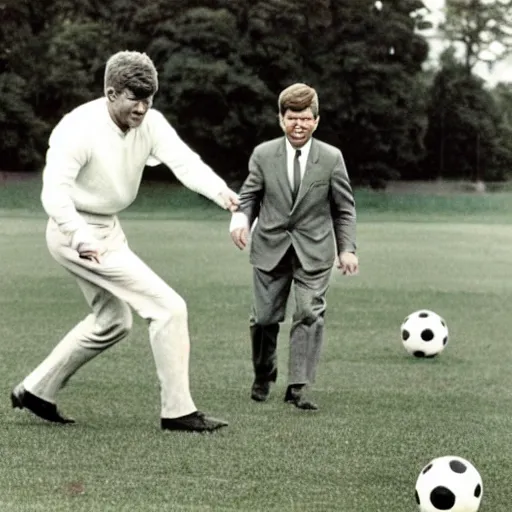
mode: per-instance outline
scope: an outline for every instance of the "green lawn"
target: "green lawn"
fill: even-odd
[[[60,337],[88,312],[76,284],[50,259],[43,241],[45,221],[30,186],[21,186],[17,205],[5,200],[0,232],[2,302],[0,373],[4,395],[1,405],[0,511],[103,512],[175,511],[414,512],[414,485],[419,471],[433,457],[451,454],[470,459],[480,471],[485,485],[481,512],[510,512],[512,421],[512,353],[509,335],[512,323],[508,305],[512,302],[511,256],[512,252],[512,195],[499,195],[440,198],[394,198],[366,192],[358,194],[361,275],[348,279],[334,273],[328,297],[327,339],[313,396],[322,408],[318,413],[304,413],[284,404],[288,322],[283,326],[279,354],[282,373],[268,403],[260,404],[250,401],[251,369],[247,322],[251,296],[251,270],[246,256],[232,246],[227,233],[227,215],[194,196],[178,193],[170,212],[165,201],[166,186],[148,189],[122,218],[131,246],[185,298],[189,306],[192,339],[191,386],[197,406],[230,421],[230,427],[209,436],[159,431],[159,392],[145,323],[138,319],[129,338],[83,368],[62,392],[58,407],[77,420],[76,426],[56,427],[10,407],[8,395],[12,387],[46,355]],[[419,308],[434,309],[446,319],[450,330],[450,344],[439,358],[423,361],[409,357],[401,345],[399,327],[405,315]],[[150,214],[150,198],[156,203],[156,213]]]

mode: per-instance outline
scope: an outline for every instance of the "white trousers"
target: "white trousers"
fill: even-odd
[[[79,257],[77,252],[70,248],[70,238],[62,233],[51,219],[47,227],[46,235],[49,251],[54,258],[75,277],[92,311],[87,317],[66,334],[45,360],[22,382],[26,390],[54,404],[57,393],[71,376],[84,364],[103,351],[127,336],[132,326],[131,308],[148,321],[150,341],[161,389],[161,418],[175,418],[197,411],[189,390],[189,354],[190,346],[186,302],[145,264],[129,247],[117,217],[84,215],[95,236],[108,248],[99,264]]]

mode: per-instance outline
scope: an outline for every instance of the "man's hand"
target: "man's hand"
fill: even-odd
[[[89,260],[99,264],[101,261],[101,257],[106,253],[106,247],[99,241],[89,243],[80,243],[77,248],[78,253],[80,258]]]
[[[341,270],[343,275],[348,275],[348,276],[357,274],[359,269],[358,258],[353,252],[340,252],[337,263],[337,267]]]
[[[249,233],[249,229],[246,227],[240,227],[236,228],[230,232],[231,237],[235,245],[241,250],[242,250],[246,247]]]
[[[228,188],[227,188],[218,195],[221,197],[222,204],[223,203],[225,208],[234,213],[238,208],[239,203],[240,203],[238,195],[235,192]]]

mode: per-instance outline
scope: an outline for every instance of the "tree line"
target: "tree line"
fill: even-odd
[[[437,72],[423,70],[430,44],[417,29],[422,0],[177,0],[114,0],[107,2],[96,0],[0,0],[0,168],[7,170],[41,170],[49,133],[61,116],[79,104],[102,95],[104,63],[111,54],[124,49],[144,51],[154,60],[159,72],[160,88],[153,106],[163,112],[180,134],[216,171],[234,183],[246,177],[248,156],[256,144],[281,134],[277,119],[277,97],[280,91],[295,81],[306,82],[319,92],[321,121],[316,136],[342,149],[353,183],[381,188],[389,179],[421,179],[450,178],[480,180],[507,180],[512,168],[512,95],[510,84],[500,84],[490,89],[471,71],[478,54],[473,52],[459,62],[453,52],[447,51]],[[460,0],[455,2],[446,34],[454,40],[461,36],[464,15],[488,15],[484,0],[471,0],[460,7]],[[500,13],[493,12],[494,28],[507,22]],[[478,35],[487,29],[477,26]]]

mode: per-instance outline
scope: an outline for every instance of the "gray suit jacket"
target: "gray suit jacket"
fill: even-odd
[[[247,215],[250,227],[258,217],[251,241],[250,260],[252,265],[265,271],[270,271],[275,267],[290,247],[294,248],[303,268],[307,271],[323,270],[331,267],[337,254],[343,251],[355,252],[356,215],[354,198],[342,155],[337,148],[313,138],[304,175],[296,201],[292,205],[292,195],[287,173],[286,148],[285,136],[261,144],[254,149],[249,162],[249,173],[240,191],[240,211]]]

